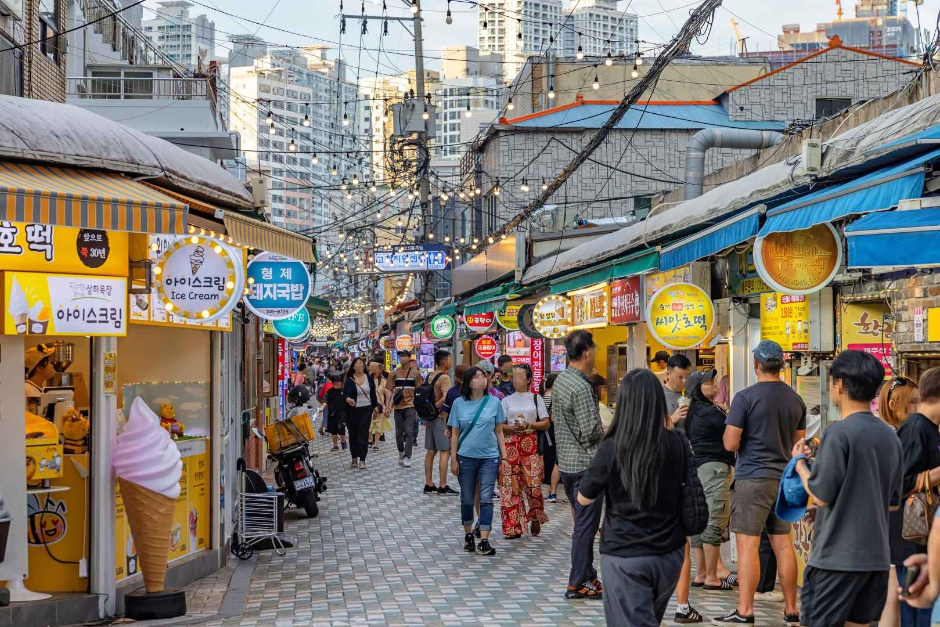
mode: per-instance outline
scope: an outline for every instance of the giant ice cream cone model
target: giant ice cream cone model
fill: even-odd
[[[118,436],[113,455],[113,465],[119,482],[127,518],[138,552],[139,564],[148,593],[162,592],[169,553],[171,531],[176,500],[179,496],[182,465],[179,452],[166,430],[162,429],[158,417],[139,396],[133,402],[124,432]]]

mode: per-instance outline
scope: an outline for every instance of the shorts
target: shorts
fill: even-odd
[[[807,627],[829,627],[847,622],[867,624],[879,621],[886,602],[889,571],[850,572],[828,570],[807,566],[804,573],[804,581],[801,593],[801,624]]]
[[[445,434],[445,422],[443,418],[437,418],[432,420],[425,420],[426,427],[425,432],[425,449],[432,451],[450,451],[450,441]]]
[[[778,518],[774,513],[774,509],[779,487],[779,479],[765,478],[756,479],[735,479],[732,489],[730,531],[744,535],[758,537],[765,529],[769,535],[789,535],[791,531],[791,524]]]
[[[730,489],[733,479],[733,468],[727,464],[720,462],[714,461],[704,463],[697,468],[697,473],[704,490],[709,513],[708,524],[702,533],[691,538],[691,545],[696,548],[700,548],[705,544],[712,546],[720,546],[725,540],[725,536],[729,526],[730,508]]]

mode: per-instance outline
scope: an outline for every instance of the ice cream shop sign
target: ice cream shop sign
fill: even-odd
[[[232,251],[224,244],[211,238],[192,236],[178,239],[158,258],[153,270],[158,293],[167,311],[185,319],[207,321],[214,320],[229,313],[240,299],[244,286],[244,274]]]
[[[22,272],[5,272],[3,278],[4,301],[3,330],[5,334],[16,335],[125,336],[127,331],[127,295],[125,278],[98,277]]]

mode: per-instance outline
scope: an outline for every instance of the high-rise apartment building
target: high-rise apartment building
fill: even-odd
[[[153,19],[142,20],[142,32],[168,57],[173,61],[192,68],[199,67],[201,58],[203,68],[215,54],[215,24],[204,15],[190,16],[189,9],[194,5],[184,0],[167,0],[157,3],[158,9],[153,10],[156,15]]]
[[[502,55],[505,61],[503,80],[509,83],[521,69],[527,57],[543,53],[551,43],[557,44],[556,53],[560,53],[562,45],[560,28],[564,18],[562,0],[488,0],[478,5],[478,47],[481,53],[493,53]]]
[[[579,46],[586,57],[605,57],[609,53],[614,56],[623,56],[635,54],[638,48],[638,20],[637,15],[618,10],[616,0],[581,0],[575,7],[565,12],[567,25],[562,34],[563,39],[562,56],[576,56]]]
[[[500,115],[503,94],[507,90],[502,84],[502,56],[497,54],[481,54],[478,49],[467,46],[444,47],[441,81],[433,96],[433,101],[436,106],[436,132],[432,147],[432,157],[436,160],[458,160],[466,153],[466,147],[482,129],[486,128]]]

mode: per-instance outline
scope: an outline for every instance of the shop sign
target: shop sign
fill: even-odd
[[[893,376],[891,367],[894,324],[892,320],[885,318],[889,310],[882,301],[872,303],[850,303],[843,306],[841,313],[841,344],[844,350],[858,350],[867,352],[879,359],[885,369],[887,378]],[[940,310],[937,316],[931,316],[932,310],[928,310],[928,338],[935,324],[931,324],[934,317],[940,324]]]
[[[536,329],[543,337],[555,339],[564,337],[567,333],[571,322],[571,303],[569,299],[556,295],[550,295],[540,300],[535,306],[533,313],[533,321]]]
[[[97,276],[128,276],[128,233],[124,232],[84,229],[43,224],[34,224],[0,221],[0,270],[71,273],[76,274],[93,274]]]
[[[506,354],[513,358],[522,357],[528,358],[530,354],[530,344],[531,340],[525,336],[521,331],[511,331],[506,333],[505,338],[505,344]]]
[[[38,273],[4,272],[4,333],[9,335],[112,336],[125,336],[127,331],[127,280],[123,278],[93,277],[73,275],[58,275]]]
[[[544,339],[532,339],[530,345],[530,364],[533,374],[531,391],[534,393],[539,393],[542,380],[544,377],[545,355],[544,351],[545,343]]]
[[[792,294],[810,294],[828,285],[838,272],[842,262],[842,240],[835,228],[829,222],[801,230],[790,232],[780,232],[757,238],[754,245],[754,261],[760,277],[772,288],[780,292]]]
[[[488,336],[483,336],[475,341],[474,346],[474,350],[479,357],[483,359],[491,359],[497,355],[498,351],[498,343],[492,338]]]
[[[496,316],[499,326],[509,331],[518,331],[519,329],[518,315],[522,305],[516,304],[507,304],[501,311],[497,312]]]
[[[454,320],[451,316],[443,315],[438,315],[433,318],[429,325],[430,334],[434,339],[441,340],[446,340],[452,337],[456,329],[456,324]]]
[[[379,348],[384,351],[391,351],[395,349],[395,338],[391,336],[384,336],[379,339]]]
[[[793,295],[774,292],[761,295],[760,302],[761,340],[770,340],[776,342],[786,352],[809,350],[809,306],[808,297],[804,295]]]
[[[566,369],[567,361],[567,357],[565,348],[563,344],[554,341],[551,346],[550,361],[550,372],[559,372]]]
[[[534,320],[534,316],[535,304],[526,304],[521,307],[517,316],[518,327],[521,332],[528,337],[533,338],[541,338],[542,336],[535,327]]]
[[[653,296],[666,285],[674,283],[690,283],[692,280],[692,270],[690,264],[682,267],[666,271],[648,274],[644,276],[646,301],[647,307]]]
[[[593,288],[588,291],[576,292],[572,294],[572,313],[573,319],[569,330],[605,327],[608,323],[608,314],[609,294],[608,289],[605,285],[598,288]]]
[[[311,293],[311,280],[306,264],[291,258],[267,252],[258,255],[248,264],[247,277],[249,292],[245,297],[245,301],[250,310],[261,318],[274,320],[288,317],[304,307]]]
[[[923,307],[915,307],[913,315],[913,325],[914,343],[921,343],[925,341],[925,324],[924,320],[925,316],[925,311]]]
[[[641,286],[640,277],[631,277],[613,282],[610,286],[610,324],[627,324],[642,321]]]
[[[285,339],[290,340],[297,340],[304,337],[310,331],[310,319],[309,314],[306,308],[301,308],[298,312],[287,318],[273,321],[272,325],[276,334]]]
[[[676,350],[684,350],[693,348],[699,345],[709,336],[715,321],[715,313],[713,304],[708,295],[701,287],[687,283],[673,283],[663,287],[651,297],[647,312],[648,328],[656,340],[664,346]]]
[[[153,269],[158,294],[164,308],[173,315],[190,320],[211,321],[228,315],[237,304],[244,290],[244,276],[235,254],[228,246],[214,239],[196,236],[177,239],[158,259]]]
[[[470,314],[464,316],[464,321],[469,330],[473,332],[480,333],[487,331],[492,327],[495,319],[495,313],[491,312],[481,314]]]
[[[376,250],[374,254],[375,267],[381,272],[412,272],[445,270],[450,267],[448,259],[448,247],[438,244],[420,244],[416,245],[402,245],[392,246],[390,250]]]
[[[358,346],[360,353],[364,353],[368,351],[368,339],[364,339],[359,342]]]
[[[412,351],[414,348],[414,343],[413,339],[411,335],[401,335],[396,338],[395,342],[395,346],[398,351]]]

